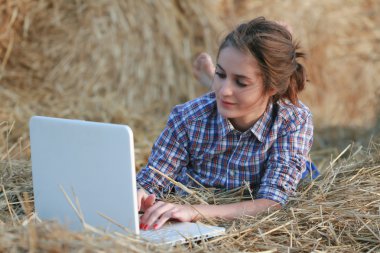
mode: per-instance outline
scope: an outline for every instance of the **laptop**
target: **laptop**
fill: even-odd
[[[133,136],[132,130],[128,126],[124,125],[55,118],[39,116],[34,116],[29,121],[30,131],[32,174],[35,208],[36,213],[41,220],[55,220],[72,230],[78,231],[83,229],[84,223],[106,231],[133,234],[151,242],[160,243],[183,243],[189,240],[197,240],[225,234],[224,227],[210,226],[202,223],[182,222],[169,224],[158,230],[140,231],[139,226],[139,216],[137,208],[137,198]]]

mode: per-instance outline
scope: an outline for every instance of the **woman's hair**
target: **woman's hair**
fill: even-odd
[[[293,42],[291,33],[285,26],[273,21],[266,20],[263,16],[240,25],[225,37],[219,48],[218,57],[221,50],[227,47],[231,46],[243,52],[250,52],[258,62],[262,75],[264,86],[264,92],[268,92],[271,89],[275,89],[276,93],[273,97],[274,101],[281,99],[289,99],[293,104],[298,105],[298,98],[297,94],[304,89],[306,80],[306,73],[305,69],[297,60],[298,57],[304,58],[305,54],[299,51],[299,44]]]

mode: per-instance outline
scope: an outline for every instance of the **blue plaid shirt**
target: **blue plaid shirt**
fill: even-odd
[[[150,165],[173,179],[189,187],[198,187],[196,181],[206,187],[225,189],[233,189],[249,183],[257,198],[269,199],[285,205],[289,196],[294,192],[304,170],[313,139],[313,131],[312,116],[308,108],[300,102],[300,108],[287,101],[279,101],[275,103],[269,103],[266,110],[260,119],[246,132],[240,132],[234,128],[228,119],[224,118],[218,113],[215,96],[213,92],[173,108],[165,128],[154,144],[147,166],[137,174],[137,183],[149,192],[159,194],[170,191],[174,186],[171,182],[149,168]],[[176,193],[183,193],[181,189],[175,187]]]

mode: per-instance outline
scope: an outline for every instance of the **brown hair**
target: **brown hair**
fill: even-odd
[[[276,93],[273,97],[274,102],[280,99],[289,99],[293,104],[298,105],[298,93],[304,89],[306,80],[306,72],[304,67],[296,59],[300,57],[304,58],[305,54],[299,51],[299,44],[293,42],[291,33],[286,27],[276,22],[267,20],[263,17],[259,17],[240,25],[225,37],[219,48],[218,57],[221,49],[231,46],[244,52],[250,52],[258,62],[262,74],[264,86],[264,91],[267,92],[271,89],[275,89]]]

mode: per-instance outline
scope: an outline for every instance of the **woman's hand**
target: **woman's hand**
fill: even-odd
[[[156,197],[154,194],[150,194],[150,195],[143,189],[139,189],[137,192],[137,199],[138,207],[138,211],[145,211],[149,208],[155,203]]]
[[[158,229],[166,222],[170,219],[174,219],[183,222],[187,222],[194,221],[198,217],[198,213],[193,206],[189,205],[183,205],[168,203],[161,201],[159,201],[145,211],[144,215],[140,217],[140,228],[145,230],[150,229]]]
[[[265,199],[256,199],[254,200],[249,200],[241,202],[221,205],[183,205],[168,203],[160,201],[153,204],[148,207],[140,218],[140,228],[144,230],[151,229],[157,229],[170,219],[174,219],[183,222],[195,221],[201,217],[208,218],[221,218],[230,220],[247,215],[254,216],[260,213],[280,209],[281,205],[273,200]],[[151,195],[147,195],[145,203],[151,203],[148,199]]]

